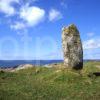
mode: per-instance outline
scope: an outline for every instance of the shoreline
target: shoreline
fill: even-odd
[[[0,71],[8,72],[12,72],[17,71],[22,69],[26,69],[34,67],[42,67],[43,66],[47,68],[58,67],[60,66],[60,68],[63,62],[58,62],[60,63],[53,63],[41,65],[35,65],[26,63],[28,64],[22,64],[10,67],[0,67]],[[84,63],[91,62],[100,62],[100,60],[87,60],[89,61],[84,61]]]

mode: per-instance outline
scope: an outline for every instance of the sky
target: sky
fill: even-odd
[[[100,0],[0,0],[0,60],[34,60],[39,59],[43,60],[58,59],[63,59],[61,33],[62,35],[62,28],[71,24],[75,24],[79,30],[81,39],[82,41],[84,53],[84,59],[100,59]]]

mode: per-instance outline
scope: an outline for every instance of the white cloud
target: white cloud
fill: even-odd
[[[45,10],[44,10],[40,8],[35,6],[31,6],[31,8],[29,5],[25,5],[27,6],[22,7],[19,14],[21,19],[24,21],[25,21],[28,26],[32,26],[36,25],[42,21],[44,20],[45,14]]]
[[[2,12],[6,14],[7,16],[14,15],[16,11],[15,10],[15,9],[12,5],[12,3],[19,3],[19,0],[0,0],[0,12]]]
[[[22,22],[16,22],[16,23],[11,25],[11,27],[10,25],[11,29],[19,30],[22,29],[23,29],[27,26]]]
[[[84,55],[84,59],[100,59],[100,40],[98,36],[98,38],[94,37],[96,38],[92,38],[83,42]]]
[[[21,7],[18,15],[20,16],[18,16],[20,19],[20,21],[17,21],[9,27],[11,27],[11,29],[19,30],[24,29],[28,27],[34,26],[38,24],[44,20],[45,16],[45,10],[35,6],[29,6],[29,3],[27,3],[27,4]]]
[[[57,11],[59,10],[51,9],[49,13],[49,20],[51,21],[58,20],[62,18],[62,16],[61,12]]]
[[[83,48],[86,49],[95,49],[100,48],[100,39],[89,39],[91,40],[84,41],[83,44]]]
[[[92,49],[90,49],[84,50],[84,59],[100,59],[100,52],[99,48],[97,49],[90,50]]]
[[[87,33],[88,36],[91,37],[95,34],[94,32],[91,32]]]
[[[61,0],[61,6],[65,8],[69,7],[68,6],[66,0]]]

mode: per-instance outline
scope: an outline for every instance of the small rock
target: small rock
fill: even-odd
[[[33,65],[29,64],[23,64],[25,65],[20,65],[16,68],[13,70],[12,71],[12,72],[17,71],[22,69],[26,69],[34,67]]]

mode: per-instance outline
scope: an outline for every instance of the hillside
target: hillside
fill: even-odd
[[[58,64],[54,66],[60,66],[59,68],[55,67],[51,68],[47,68],[42,66],[40,67],[35,67],[27,69],[23,69],[18,71],[12,72],[5,72],[1,71],[0,74],[0,100],[99,100],[100,98],[100,73],[99,75],[100,69],[100,62],[88,62],[84,63],[84,69],[81,71],[77,71],[69,69],[61,69],[60,67],[64,65],[62,64]],[[95,74],[97,75],[94,75]]]

